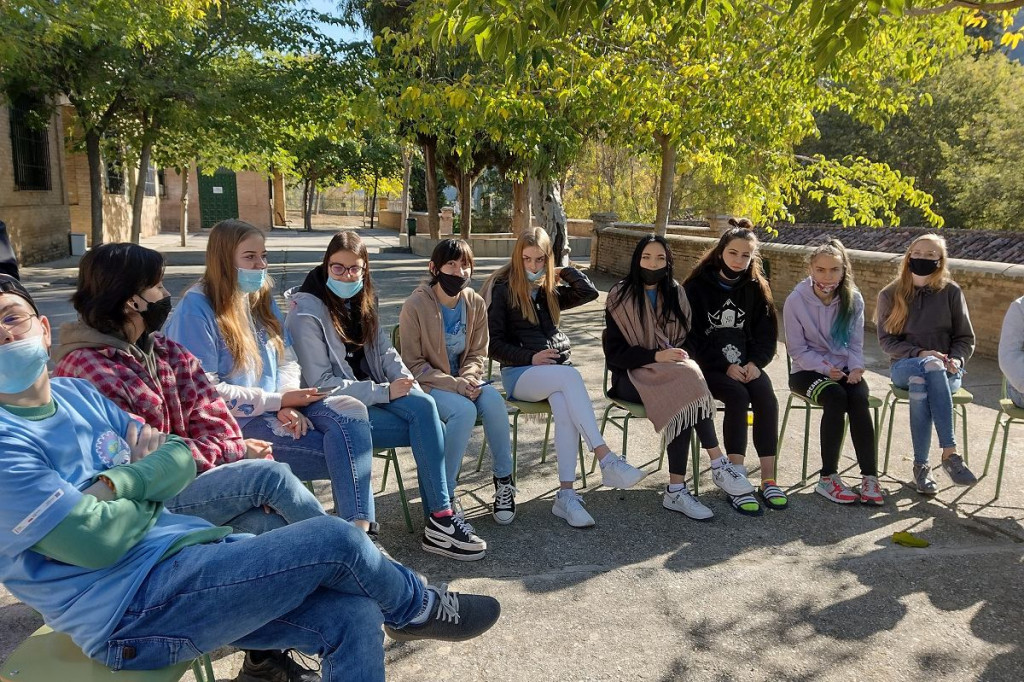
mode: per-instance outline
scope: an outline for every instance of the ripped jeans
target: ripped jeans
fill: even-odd
[[[944,371],[941,361],[933,357],[921,358],[904,358],[893,363],[890,369],[892,384],[910,392],[910,424],[915,464],[927,464],[929,457],[932,424],[936,432],[940,448],[955,447],[956,443],[953,425],[953,413],[952,394],[961,387],[962,374],[951,375]]]
[[[370,427],[365,406],[353,398],[346,396],[334,396],[314,403],[304,408],[298,408],[314,425],[303,437],[296,439],[283,429],[274,413],[267,413],[251,419],[242,427],[243,437],[262,439],[272,443],[274,459],[290,465],[293,473],[301,480],[330,480],[337,514],[347,521],[363,520],[375,522],[375,510],[371,479],[372,467],[372,455]]]

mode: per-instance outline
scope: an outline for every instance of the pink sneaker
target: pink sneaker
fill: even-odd
[[[827,476],[822,476],[815,488],[815,492],[836,503],[843,504],[849,504],[855,502],[859,499],[859,495],[851,489],[845,485],[838,473]]]
[[[879,506],[884,505],[884,499],[880,487],[877,476],[863,476],[860,488],[860,503],[865,504]]]

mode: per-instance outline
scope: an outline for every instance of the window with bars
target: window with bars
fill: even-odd
[[[15,186],[17,190],[28,191],[47,191],[51,189],[49,150],[49,142],[46,128],[41,128],[34,124],[31,113],[33,109],[31,102],[21,100],[13,103],[10,112],[10,128]]]
[[[108,194],[125,194],[125,179],[123,169],[119,162],[115,161],[107,161],[105,164],[105,189]]]
[[[155,197],[157,188],[157,175],[155,167],[151,165],[147,170],[145,188],[144,192],[146,197]]]

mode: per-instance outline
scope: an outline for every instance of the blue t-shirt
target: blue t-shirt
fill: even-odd
[[[0,580],[14,596],[41,613],[46,623],[56,630],[67,633],[86,654],[94,657],[104,650],[106,642],[146,577],[168,548],[181,537],[211,526],[200,518],[163,512],[142,540],[113,565],[99,569],[90,569],[51,560],[30,549],[53,530],[82,499],[82,490],[90,486],[97,475],[112,467],[130,462],[130,448],[123,438],[131,418],[85,380],[57,377],[50,382],[57,412],[52,416],[38,421],[27,420],[0,408],[0,538]]]
[[[657,289],[652,289],[648,290],[644,290],[650,302],[651,308],[656,311],[657,297]]]
[[[220,331],[212,305],[203,291],[197,286],[189,289],[175,308],[165,326],[164,331],[165,336],[181,344],[198,358],[205,372],[218,374],[220,382],[246,387],[257,387],[266,392],[278,392],[278,354],[265,327],[253,320],[251,328],[256,338],[262,362],[262,372],[257,376],[254,372],[233,373],[235,363]],[[251,414],[256,408],[252,405],[239,405],[233,400],[227,400],[230,411]],[[277,305],[272,301],[272,311],[283,326],[284,320]],[[283,331],[285,347],[291,346],[291,340],[287,331]],[[241,426],[246,424],[251,418],[235,417]]]
[[[467,325],[465,301],[460,298],[454,308],[449,308],[443,304],[439,304],[442,314],[445,337],[446,351],[450,366],[452,376],[459,376],[460,358],[466,347]]]

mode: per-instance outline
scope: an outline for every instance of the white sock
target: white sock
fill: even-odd
[[[669,484],[667,488],[668,492],[675,493],[680,491],[686,489],[686,483],[681,483],[679,484]]]
[[[437,598],[436,592],[432,589],[426,589],[427,603],[421,612],[407,624],[411,626],[417,626],[426,623],[432,611],[433,606]]]
[[[711,461],[711,468],[716,469],[720,468],[729,462],[727,456],[723,455],[718,458]]]
[[[608,464],[612,463],[613,459],[617,459],[616,455],[612,452],[609,452],[604,459],[599,459],[600,468],[601,466],[602,470]]]
[[[574,489],[570,488],[568,489],[559,489],[557,496],[560,497],[566,497],[575,493]]]

